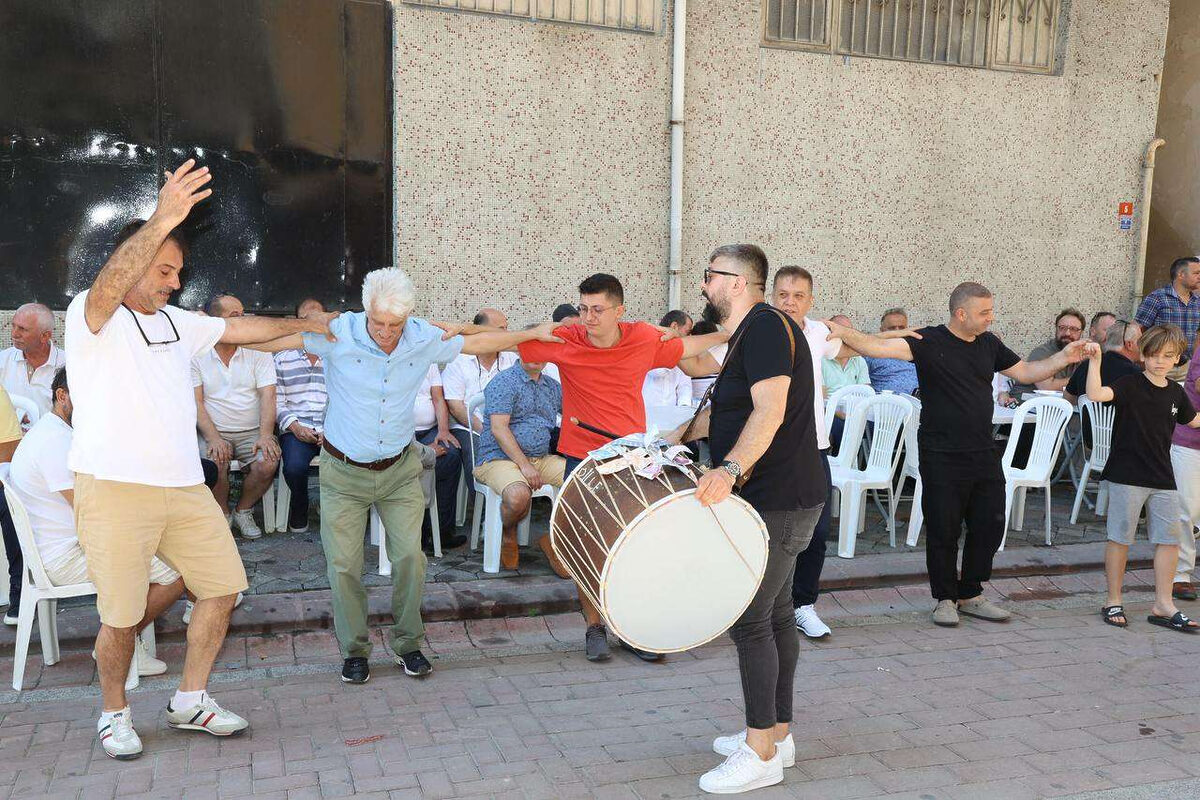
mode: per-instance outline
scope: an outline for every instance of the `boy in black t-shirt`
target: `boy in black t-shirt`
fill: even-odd
[[[1129,546],[1133,543],[1143,505],[1147,507],[1149,540],[1154,544],[1155,601],[1148,619],[1149,623],[1195,634],[1200,627],[1175,607],[1172,592],[1179,543],[1180,507],[1170,455],[1171,440],[1177,424],[1200,428],[1200,421],[1184,389],[1166,377],[1188,345],[1183,332],[1174,325],[1156,325],[1145,332],[1140,339],[1145,372],[1119,378],[1108,387],[1101,379],[1101,353],[1098,345],[1088,344],[1087,396],[1095,402],[1112,402],[1116,409],[1109,457],[1101,478],[1110,482],[1105,567],[1108,595],[1101,614],[1106,623],[1123,628],[1129,623],[1122,604],[1122,591]]]
[[[999,455],[992,437],[992,379],[997,371],[1023,384],[1035,384],[1081,359],[1084,342],[1073,342],[1048,359],[1025,363],[988,330],[994,319],[993,293],[979,283],[965,282],[954,288],[949,301],[950,318],[946,325],[923,328],[913,338],[883,339],[829,322],[831,335],[864,356],[910,360],[916,365],[922,407],[918,443],[923,492],[922,507],[927,532],[926,557],[932,595],[937,602],[932,618],[936,625],[956,626],[960,613],[990,621],[1005,622],[1011,614],[982,595],[982,583],[990,579],[993,559],[1004,534],[1005,486]],[[964,538],[961,575],[958,568],[958,538]]]

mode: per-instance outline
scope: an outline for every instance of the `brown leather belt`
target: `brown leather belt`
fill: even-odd
[[[405,451],[403,450],[398,454],[394,456],[372,462],[361,462],[353,460],[348,457],[329,442],[328,439],[323,439],[323,449],[330,454],[333,458],[346,464],[372,471],[381,471],[385,470],[400,460],[403,456]]]

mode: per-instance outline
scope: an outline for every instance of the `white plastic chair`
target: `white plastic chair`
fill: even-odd
[[[430,516],[434,556],[439,559],[443,556],[440,538],[440,521],[437,504],[436,485],[436,468],[432,467],[423,470],[420,478],[422,490],[425,496],[426,506]],[[375,506],[372,504],[370,511],[370,542],[378,548],[378,574],[385,576],[391,575],[392,571],[391,565],[386,553],[386,530]]]
[[[838,455],[831,460],[832,481],[840,496],[838,556],[844,558],[853,558],[857,534],[862,525],[865,495],[870,489],[883,489],[887,491],[890,511],[887,520],[891,545],[895,547],[895,490],[892,482],[899,458],[906,431],[913,409],[909,402],[896,395],[874,395],[857,404],[847,419]],[[874,432],[864,468],[859,469],[856,464],[859,447],[865,432],[868,415],[873,420]]]
[[[268,485],[261,499],[263,511],[263,532],[277,531],[275,478]],[[229,471],[249,472],[250,464],[244,465],[236,459],[232,459],[229,463]],[[283,523],[286,527],[286,514]],[[278,464],[276,468],[278,474],[279,468]]]
[[[999,549],[1003,550],[1011,516],[1014,530],[1022,530],[1026,492],[1027,488],[1040,488],[1045,491],[1046,499],[1045,530],[1046,544],[1050,546],[1052,531],[1051,506],[1051,486],[1054,470],[1062,445],[1065,428],[1074,413],[1071,404],[1061,397],[1038,396],[1021,404],[1016,410],[1002,462],[1005,479],[1005,530]],[[1014,468],[1012,463],[1020,436],[1022,426],[1030,415],[1035,415],[1033,439],[1026,466],[1020,469]]]
[[[275,532],[287,532],[290,511],[291,493],[290,488],[283,476],[282,461],[275,482]],[[313,458],[308,465],[310,469],[318,466],[320,459],[319,455]]]
[[[9,397],[19,419],[24,415],[28,418],[28,425],[31,426],[39,420],[41,414],[38,405],[31,399],[25,396],[10,394]]]
[[[1092,445],[1083,465],[1079,479],[1071,516],[1072,524],[1076,523],[1090,475],[1094,472],[1098,475],[1103,471],[1110,453],[1112,432],[1115,415],[1115,405],[1096,403],[1085,397],[1080,399],[1080,407],[1085,416],[1090,427]],[[1099,516],[1106,512],[1107,490],[1104,481],[1098,481],[1096,511]]]
[[[918,542],[920,530],[923,524],[922,498],[923,494],[923,484],[919,468],[919,453],[918,438],[920,422],[921,402],[915,397],[904,394],[903,398],[913,407],[913,413],[905,430],[904,453],[904,460],[899,479],[902,486],[905,479],[910,478],[915,482],[906,539],[907,546],[915,547]],[[892,525],[894,529],[894,509]]]
[[[829,395],[825,402],[824,419],[826,437],[831,437],[836,414],[839,410],[843,412],[847,420],[857,405],[876,394],[873,388],[868,385],[849,385],[836,390]],[[840,456],[840,447],[838,454],[831,453],[831,457]],[[845,433],[841,441],[845,441]]]
[[[0,480],[23,556],[22,589],[16,636],[12,686],[15,691],[21,691],[35,617],[38,621],[44,665],[51,666],[60,660],[56,614],[58,599],[92,595],[96,594],[96,587],[90,582],[56,586],[50,581],[45,571],[25,507],[9,483],[8,464],[4,464],[0,474]],[[154,624],[150,623],[140,636],[152,656],[156,652]],[[131,663],[125,686],[128,691],[139,686],[136,654]]]
[[[503,528],[501,507],[502,497],[477,479],[473,479],[476,494],[471,533],[470,546],[472,551],[477,550],[480,531],[482,526],[484,539],[483,568],[486,573],[498,573],[500,569],[500,554]],[[518,525],[518,544],[524,546],[530,545],[530,516],[528,512]],[[531,499],[540,497],[548,498],[553,503],[557,495],[557,488],[544,483],[541,488],[533,492]],[[468,417],[472,418],[484,402],[484,394],[478,394],[468,400]],[[478,433],[472,429],[470,458],[473,464],[480,437]]]

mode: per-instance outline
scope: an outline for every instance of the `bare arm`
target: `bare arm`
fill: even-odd
[[[212,190],[203,188],[211,179],[207,167],[193,169],[196,161],[189,159],[172,173],[167,173],[167,179],[159,193],[156,207],[148,222],[114,251],[97,276],[90,289],[85,303],[85,317],[89,330],[97,334],[121,305],[125,297],[152,266],[154,257],[170,233],[185,220],[193,207],[211,194]]]
[[[1108,402],[1113,399],[1114,394],[1111,388],[1103,385],[1100,373],[1101,358],[1099,345],[1093,345],[1096,354],[1089,353],[1089,360],[1087,378],[1087,397],[1094,402]]]
[[[710,351],[704,351],[696,356],[689,358],[681,359],[678,366],[688,377],[707,377],[720,371],[720,365]]]
[[[557,343],[562,341],[552,335],[552,331],[557,325],[553,323],[545,323],[535,328],[515,332],[492,330],[464,335],[463,353],[473,355],[487,354],[507,350],[515,350],[518,345],[524,342],[537,340]]]
[[[21,439],[19,439],[8,442],[0,443],[0,464],[9,463]]]
[[[197,419],[197,427],[208,446],[208,457],[220,465],[228,464],[232,454],[231,445],[223,440],[207,412],[204,402],[203,386],[194,387],[196,403]]]
[[[63,489],[65,490],[60,490],[60,494],[64,497],[69,506],[73,508],[74,504],[74,493],[73,489]]]
[[[848,348],[861,355],[878,358],[888,358],[909,361],[913,360],[912,351],[905,337],[886,338],[863,333],[854,329],[826,320],[825,324],[831,329],[830,339],[842,339],[843,349]]]
[[[434,444],[448,448],[452,447],[456,448],[460,446],[457,439],[449,431],[449,412],[444,395],[443,387],[434,384],[431,388],[431,400],[435,413],[437,432]]]
[[[756,382],[751,388],[753,408],[734,446],[727,455],[726,459],[737,463],[745,474],[767,450],[783,420],[791,378],[787,376],[778,376]],[[722,501],[729,495],[734,483],[732,476],[724,469],[715,469],[702,476],[695,495],[702,505],[708,505]]]
[[[468,408],[465,402],[461,400],[447,399],[446,401],[450,414],[461,424],[473,430],[478,433],[482,432],[482,423],[477,416],[468,421]]]
[[[247,345],[284,342],[292,346],[278,349],[303,349],[303,341],[300,334],[305,332],[318,333],[331,337],[328,324],[339,315],[334,312],[323,314],[313,314],[304,319],[277,318],[249,316],[226,318],[226,331],[219,341],[225,344]],[[265,350],[261,346],[253,349]]]
[[[260,410],[259,432],[260,438],[274,436],[276,417],[276,386],[270,385],[257,388]]]
[[[728,341],[730,337],[727,333],[719,331],[713,333],[696,336],[682,337],[683,347],[683,354],[680,359],[687,359],[706,354],[710,349]]]
[[[686,430],[691,421],[685,422],[664,436],[667,441],[676,444],[683,443],[683,435],[688,432],[688,441],[693,441],[707,437],[709,432],[709,424],[711,416],[711,404],[705,407],[697,416],[690,432]]]
[[[274,353],[292,349],[304,349],[304,344],[303,337],[298,333],[283,336],[272,340],[261,342],[242,344],[245,348],[262,352]]]
[[[523,471],[528,467],[532,467],[531,463],[520,447],[511,431],[510,424],[511,414],[490,414],[492,432],[505,456]]]
[[[1018,384],[1035,385],[1050,378],[1056,373],[1071,364],[1079,362],[1084,356],[1084,349],[1089,343],[1081,340],[1070,344],[1050,358],[1029,362],[1023,360],[1001,373],[1015,380]]]

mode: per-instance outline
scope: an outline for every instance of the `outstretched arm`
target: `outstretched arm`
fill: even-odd
[[[1070,344],[1050,358],[1029,362],[1022,360],[1002,373],[1013,379],[1019,384],[1028,385],[1035,385],[1049,378],[1069,365],[1080,361],[1086,356],[1085,349],[1091,343],[1080,340]],[[1096,345],[1097,351],[1096,359],[1099,359],[1099,345]]]
[[[186,219],[192,208],[211,194],[213,190],[202,188],[212,179],[207,167],[194,169],[195,159],[189,159],[172,173],[166,173],[167,179],[159,192],[156,208],[147,223],[114,251],[95,279],[87,296],[85,307],[85,319],[91,333],[98,333],[117,310],[127,294],[142,278],[152,265],[153,258],[169,234]]]
[[[1101,349],[1099,344],[1089,343],[1087,350],[1087,355],[1089,359],[1087,378],[1087,397],[1094,402],[1110,402],[1114,396],[1113,390],[1109,386],[1104,386],[1100,375],[1101,357]]]
[[[303,319],[279,318],[247,316],[226,318],[226,331],[220,340],[223,344],[252,345],[286,340],[293,347],[282,347],[278,349],[303,349],[301,333],[307,332],[323,334],[332,339],[328,324],[338,316],[338,311],[330,313],[314,313]],[[254,349],[276,352],[262,347],[255,347]]]
[[[885,338],[864,333],[828,320],[823,321],[830,329],[829,339],[841,339],[844,345],[861,355],[878,358],[888,358],[909,361],[913,360],[912,351],[905,337]],[[910,332],[914,337],[916,332]]]
[[[471,334],[464,334],[464,343],[461,353],[475,355],[492,353],[505,350],[514,350],[519,344],[528,341],[562,342],[551,333],[558,325],[554,323],[546,323],[530,329],[512,332],[494,329]]]

